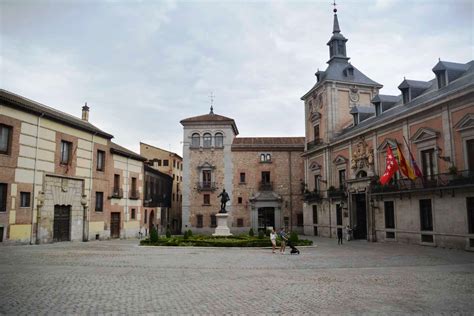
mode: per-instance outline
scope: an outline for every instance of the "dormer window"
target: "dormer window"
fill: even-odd
[[[353,117],[353,122],[354,126],[357,126],[359,122],[359,119],[358,114],[354,114]]]
[[[379,102],[375,103],[374,102],[376,116],[379,116],[382,112],[381,103]]]
[[[409,88],[405,88],[407,89],[402,89],[403,104],[405,104],[409,102],[410,102],[410,93]]]
[[[437,81],[438,85],[438,89],[440,89],[446,86],[447,84],[446,71],[441,71],[436,73]]]

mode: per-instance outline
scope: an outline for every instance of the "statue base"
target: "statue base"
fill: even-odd
[[[215,236],[232,236],[232,234],[231,234],[227,224],[228,214],[226,213],[218,213],[217,215],[216,213],[217,225],[217,226],[214,234],[211,235]]]

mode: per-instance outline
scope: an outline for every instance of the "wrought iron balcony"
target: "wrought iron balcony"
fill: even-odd
[[[469,187],[474,187],[474,171],[458,171],[460,172],[438,174],[430,176],[421,177],[414,180],[405,179],[401,179],[393,181],[388,184],[383,186],[379,182],[371,184],[371,190],[372,194],[381,194],[397,192],[406,192],[425,191],[441,189],[451,189]]]
[[[110,198],[119,198],[119,199],[123,197],[123,189],[119,188],[115,188],[115,186],[112,190]]]
[[[217,188],[215,182],[211,182],[205,181],[203,182],[198,182],[197,185],[197,190],[200,191],[215,191]]]
[[[305,191],[303,194],[303,200],[306,202],[318,202],[322,200],[322,195],[320,191]]]
[[[341,198],[345,197],[345,188],[346,187],[342,186],[338,188],[331,187],[327,190],[327,194],[328,198]]]
[[[273,191],[273,182],[259,182],[259,190],[262,191]]]
[[[314,139],[314,140],[307,143],[307,150],[310,150],[318,146],[323,144],[322,139],[318,138],[316,139]]]
[[[134,199],[136,200],[140,198],[140,194],[138,190],[136,189],[132,189],[131,191],[130,189],[129,195],[129,199]]]

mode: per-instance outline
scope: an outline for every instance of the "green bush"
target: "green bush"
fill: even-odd
[[[249,236],[254,237],[254,231],[252,227],[249,231]]]
[[[184,234],[183,238],[184,240],[188,240],[189,236],[188,231],[185,231]]]
[[[267,229],[265,233],[266,236],[269,237],[271,233],[271,230],[269,229]]]
[[[169,238],[171,237],[171,231],[169,227],[167,227],[166,232],[166,237]]]
[[[298,241],[299,240],[298,235],[296,232],[292,231],[290,234],[289,239],[292,243],[296,244]]]
[[[258,234],[258,238],[260,239],[264,239],[265,235],[264,231],[263,230],[259,230]]]
[[[152,227],[150,230],[150,242],[152,243],[156,243],[158,241],[159,237],[158,238],[158,233],[155,227]]]
[[[188,236],[191,237],[193,236],[192,230],[190,228],[188,231]]]

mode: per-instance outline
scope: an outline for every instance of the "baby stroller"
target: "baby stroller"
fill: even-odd
[[[290,254],[300,254],[300,252],[293,244],[290,240],[287,240],[287,244],[289,248],[290,247],[291,249]]]

